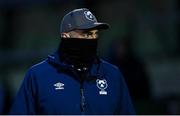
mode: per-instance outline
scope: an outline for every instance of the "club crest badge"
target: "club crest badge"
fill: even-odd
[[[93,21],[97,20],[96,19],[94,15],[89,11],[86,11],[84,12],[86,19]]]
[[[104,90],[108,87],[107,81],[104,79],[100,80],[102,79],[97,79],[96,82],[97,87],[100,89],[99,94],[102,95],[107,95],[107,91]]]

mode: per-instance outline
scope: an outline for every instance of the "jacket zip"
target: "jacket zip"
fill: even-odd
[[[80,97],[81,95],[81,99],[80,108],[83,115],[85,111],[85,99],[84,92],[83,83],[81,83],[80,88],[80,95],[81,93]]]

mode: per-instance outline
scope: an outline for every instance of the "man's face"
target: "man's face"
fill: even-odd
[[[74,30],[67,33],[63,33],[60,35],[64,38],[72,38],[87,39],[97,39],[98,35],[98,30],[96,29],[92,29],[94,30]]]

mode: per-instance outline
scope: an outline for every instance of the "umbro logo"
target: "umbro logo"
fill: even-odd
[[[64,84],[60,82],[56,83],[53,85],[55,86],[55,90],[60,90],[64,89]]]

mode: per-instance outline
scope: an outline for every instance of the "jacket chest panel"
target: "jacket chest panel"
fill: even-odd
[[[45,78],[41,81],[43,81],[39,86],[39,101],[38,99],[40,111],[45,113],[46,114],[52,114],[50,113],[59,114],[87,114],[92,114],[96,113],[103,114],[112,114],[116,106],[117,99],[116,96],[116,90],[111,82],[107,79],[106,80],[105,78],[106,82],[102,79],[98,80],[96,80],[93,82],[84,82],[81,91],[80,83],[76,81],[71,77],[67,75],[63,74],[59,74],[46,78]],[[82,112],[82,104],[84,104],[84,109]],[[50,112],[45,112],[45,111],[49,111]],[[83,90],[83,95],[82,93]]]
[[[43,82],[38,84],[39,86],[38,101],[40,109],[40,112],[46,111],[50,111],[48,113],[46,112],[43,113],[47,114],[51,114],[51,112],[55,114],[67,114],[71,113],[73,114],[77,114],[77,112],[80,112],[79,107],[80,107],[79,102],[80,104],[80,90],[79,83],[78,83],[66,75],[62,74],[57,74],[59,75],[55,75],[47,77],[42,80]],[[71,112],[68,111],[70,110]]]

